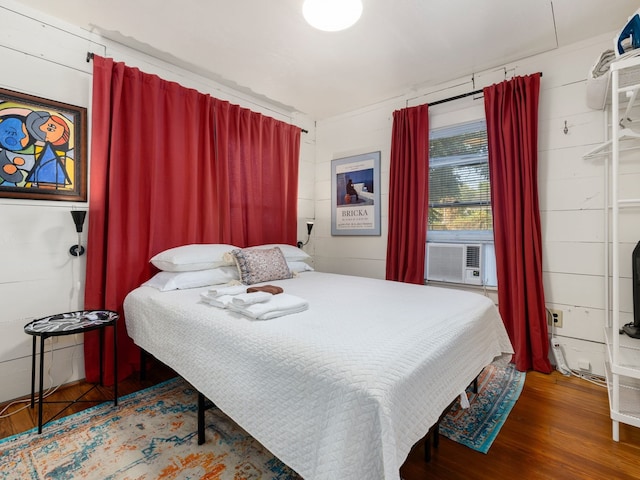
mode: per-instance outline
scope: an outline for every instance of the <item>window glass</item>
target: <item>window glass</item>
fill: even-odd
[[[483,284],[495,286],[495,255],[493,245],[493,227],[491,203],[486,124],[484,119],[435,129],[430,132],[429,157],[429,183],[428,242],[482,244]]]
[[[429,206],[428,229],[432,231],[470,231],[468,239],[475,239],[492,230],[486,125],[483,120],[434,130],[430,135],[429,158]]]

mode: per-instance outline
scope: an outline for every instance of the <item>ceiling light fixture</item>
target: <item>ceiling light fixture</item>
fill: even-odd
[[[303,6],[303,16],[310,25],[320,30],[327,31],[338,31],[346,29],[350,27],[357,22],[361,15],[363,8],[361,0],[305,0]]]

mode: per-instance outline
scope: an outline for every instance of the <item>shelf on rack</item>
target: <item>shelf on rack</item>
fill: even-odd
[[[604,329],[608,361],[604,363],[606,373],[614,440],[619,442],[619,422],[640,427],[640,339],[635,339],[619,332],[622,327],[620,300],[620,272],[615,267],[619,260],[620,242],[620,211],[622,207],[635,205],[636,199],[620,199],[619,183],[620,147],[627,148],[627,144],[622,145],[622,139],[635,139],[637,146],[640,135],[626,126],[640,90],[640,56],[634,52],[634,56],[612,62],[610,66],[610,83],[609,87],[611,115],[611,140],[592,149],[584,158],[600,154],[610,149],[611,177],[607,176],[609,165],[605,162],[604,167],[607,180],[607,190],[611,189],[610,204],[605,198],[604,209],[611,208],[611,221],[609,225],[609,216],[605,214],[605,255],[609,255],[608,249],[610,244],[612,261],[606,263],[605,279],[611,279],[611,284],[607,283],[610,295],[605,295],[605,312],[611,312],[610,327]],[[627,102],[625,113],[621,115],[622,105]]]
[[[640,379],[636,379],[627,377],[621,377],[619,391],[619,409],[616,411],[611,407],[611,420],[620,421],[627,424],[640,427]],[[605,362],[605,369],[610,405],[613,405],[612,399],[613,391],[613,384],[611,368],[609,362]]]
[[[609,155],[613,152],[611,151],[612,145],[612,141],[608,140],[597,146],[583,155],[583,159],[599,158],[600,157]],[[621,134],[619,141],[625,141],[636,140],[635,145],[628,147],[623,147],[619,148],[619,152],[622,153],[628,151],[632,151],[640,149],[640,145],[637,145],[638,138],[632,135],[626,136]],[[630,129],[624,129],[628,132]]]
[[[632,375],[640,380],[640,339],[635,339],[623,334],[619,334],[620,346],[618,354],[618,366],[623,368],[637,371],[637,375]],[[612,358],[613,332],[612,328],[605,328],[605,339],[610,360],[612,363]]]

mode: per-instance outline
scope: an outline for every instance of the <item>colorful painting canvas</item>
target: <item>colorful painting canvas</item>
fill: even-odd
[[[71,105],[0,88],[0,197],[47,200],[86,201],[87,197],[86,180],[86,108]]]

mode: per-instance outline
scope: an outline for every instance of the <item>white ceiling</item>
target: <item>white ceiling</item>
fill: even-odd
[[[557,48],[604,33],[619,31],[640,5],[632,0],[365,0],[363,14],[356,26],[341,32],[320,32],[307,25],[302,15],[302,0],[55,0],[18,0],[24,4],[169,61],[239,90],[267,99],[289,110],[305,113],[316,119],[321,119],[391,98],[410,91],[506,64],[525,57]]]

